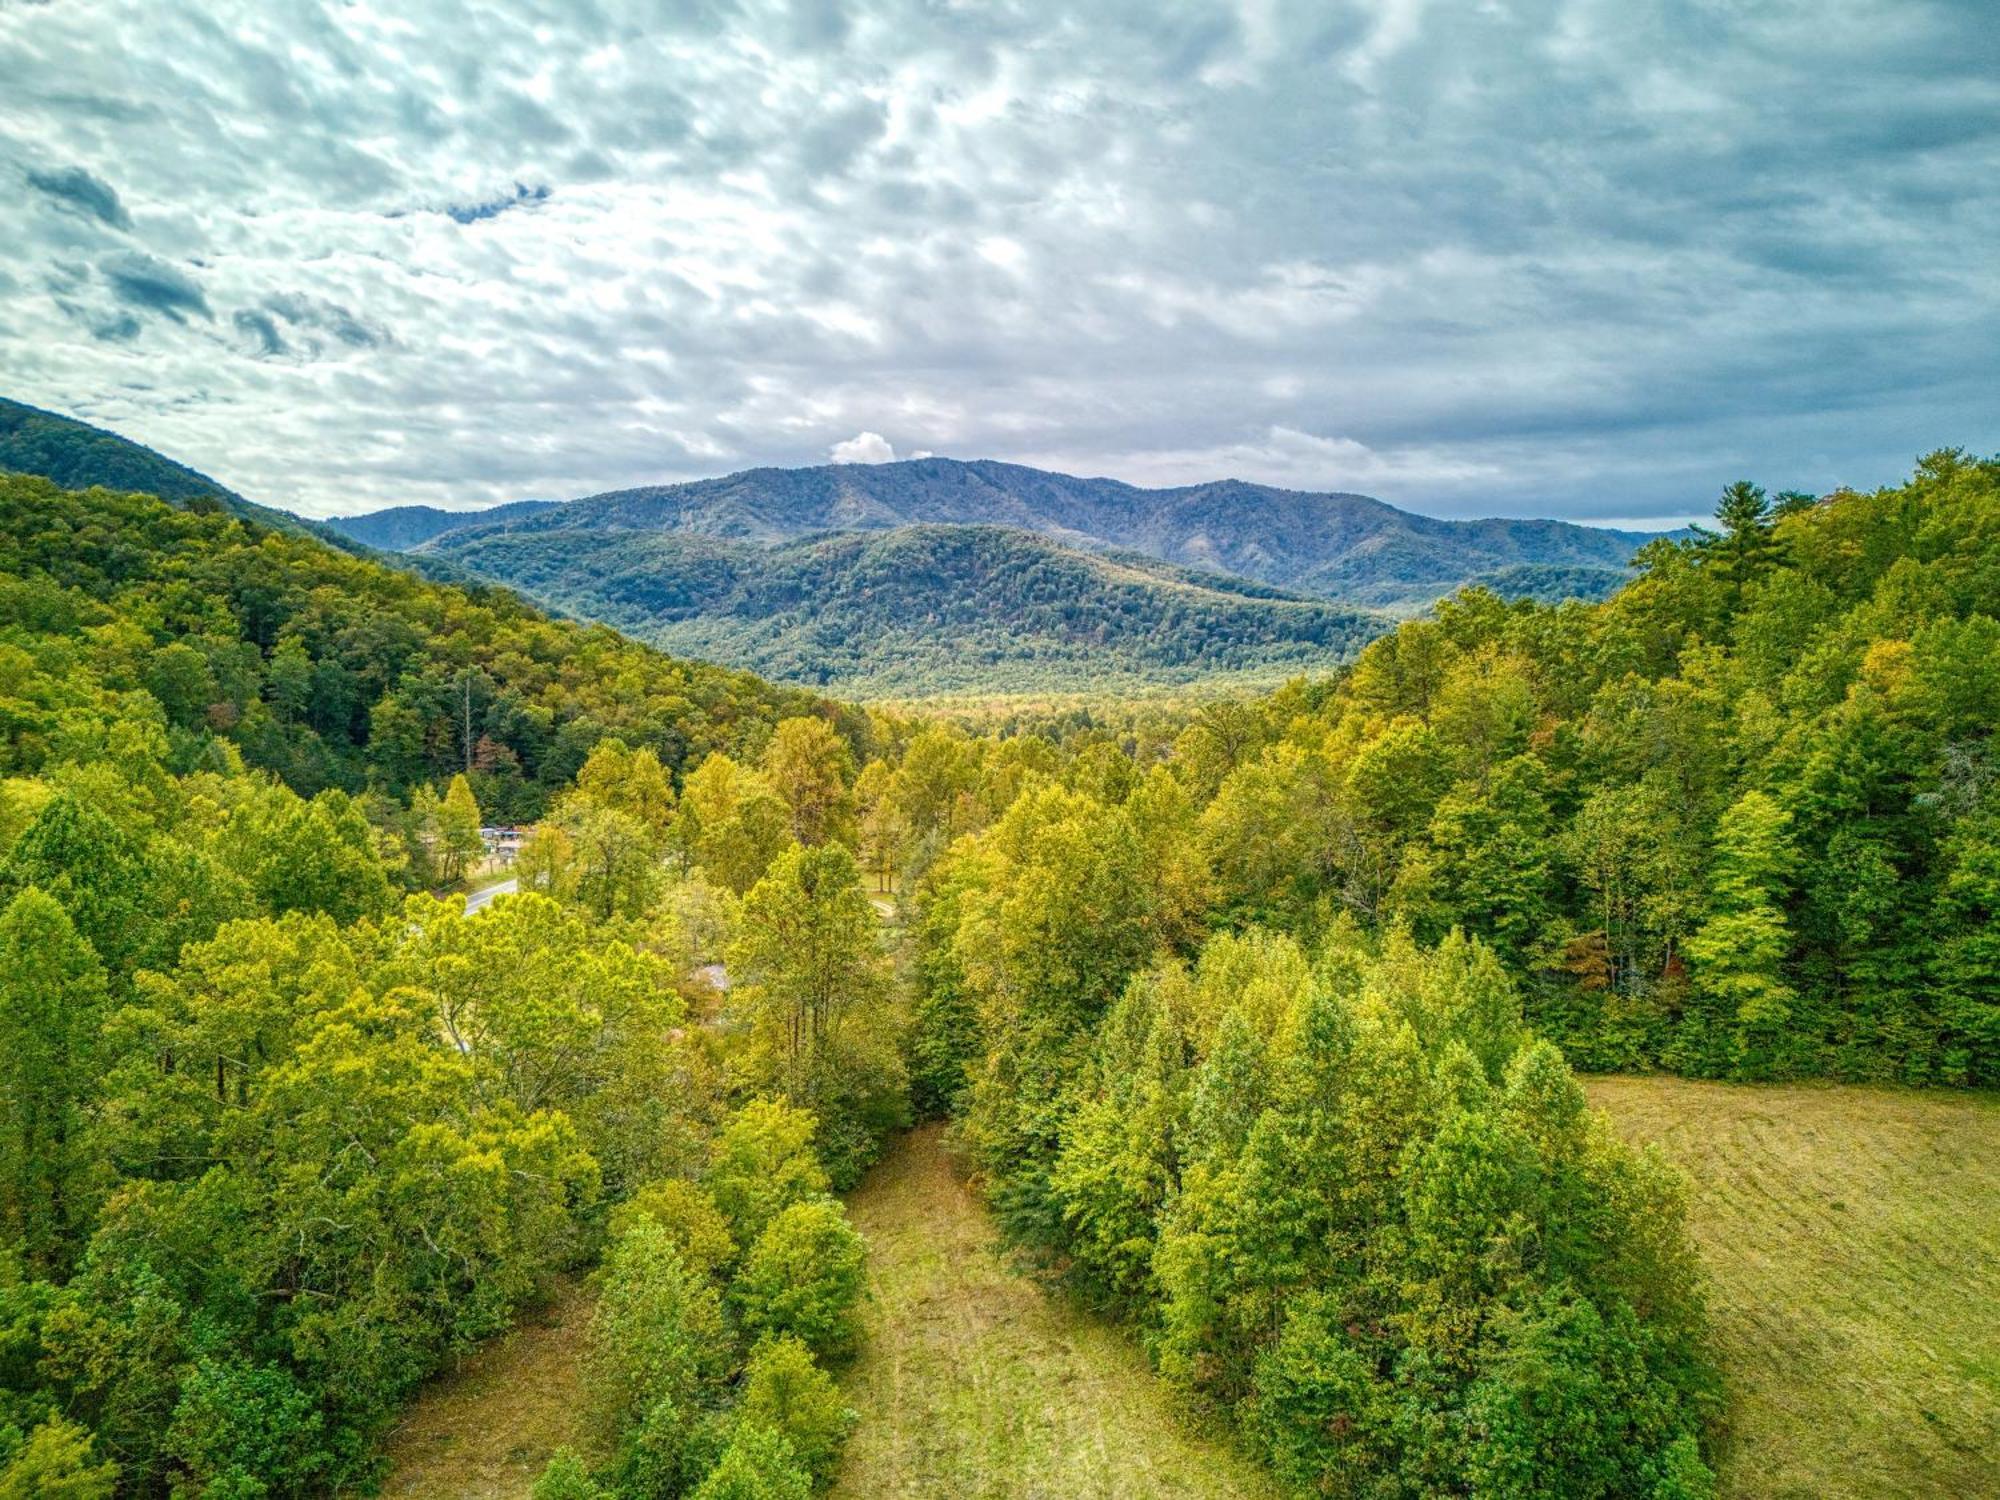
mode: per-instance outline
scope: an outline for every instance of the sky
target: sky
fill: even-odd
[[[1895,482],[1930,448],[2000,449],[2000,33],[1992,0],[1425,0],[743,3],[0,0],[0,393],[112,427],[263,501],[317,516],[412,502],[460,508],[778,466],[937,454],[996,458],[1162,486],[1224,477],[1371,494],[1433,515],[1544,515],[1644,525],[1704,514],[1730,479],[1815,491]]]

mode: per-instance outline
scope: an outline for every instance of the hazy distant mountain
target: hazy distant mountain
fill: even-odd
[[[721,478],[611,492],[559,505],[520,505],[463,515],[454,529],[440,513],[408,509],[335,522],[350,535],[374,542],[391,524],[412,536],[435,525],[427,539],[435,542],[465,528],[500,524],[537,531],[676,532],[772,545],[837,530],[887,530],[913,524],[992,524],[1034,531],[1086,549],[1123,548],[1168,562],[1235,574],[1352,604],[1407,610],[1422,607],[1474,579],[1519,567],[1562,567],[1581,592],[1596,596],[1615,588],[1645,535],[1548,520],[1443,521],[1404,512],[1372,498],[1348,493],[1309,493],[1232,481],[1150,491],[1114,480],[1078,478],[1006,463],[932,458],[887,464],[750,470]]]
[[[383,550],[409,551],[448,531],[465,528],[469,523],[484,526],[504,524],[559,506],[560,502],[527,499],[473,512],[449,511],[426,505],[401,506],[359,515],[332,518],[323,524],[358,542]]]
[[[1105,688],[1139,682],[1182,683],[1215,676],[1279,676],[1338,664],[1389,624],[1385,617],[1235,578],[1192,570],[1126,553],[1087,553],[1031,532],[994,526],[916,525],[887,530],[853,530],[771,546],[678,532],[608,532],[515,526],[449,533],[417,556],[426,562],[442,556],[473,574],[503,580],[538,601],[617,626],[673,652],[743,666],[767,676],[863,695]]]
[[[237,514],[285,530],[310,532],[330,541],[316,525],[282,511],[250,501],[209,476],[166,457],[145,446],[83,422],[19,402],[0,397],[0,470],[43,476],[68,489],[104,488],[152,494],[178,506],[209,499]]]

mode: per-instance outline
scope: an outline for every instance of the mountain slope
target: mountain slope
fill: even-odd
[[[345,537],[329,536],[324,528],[283,511],[252,502],[209,476],[173,460],[148,447],[89,424],[13,400],[0,397],[0,471],[47,477],[64,489],[79,490],[98,486],[117,491],[150,494],[182,508],[196,502],[213,501],[229,512],[281,530],[309,534],[347,548]]]
[[[517,527],[447,533],[416,554],[422,563],[441,558],[477,575],[501,579],[542,603],[605,621],[673,652],[727,662],[779,679],[870,694],[1102,687],[1120,681],[1182,683],[1209,676],[1273,676],[1335,664],[1387,627],[1386,618],[1247,581],[1177,567],[1135,555],[1082,552],[1033,533],[998,526],[932,525],[839,532],[773,547],[670,532],[584,532]]]
[[[859,718],[816,696],[709,664],[675,660],[609,630],[550,619],[506,590],[444,586],[299,533],[277,533],[205,508],[175,509],[154,497],[106,490],[68,491],[39,476],[0,475],[0,626],[16,651],[0,721],[0,760],[11,775],[30,774],[106,737],[127,716],[138,687],[158,700],[175,764],[204,765],[223,746],[307,795],[328,787],[409,796],[411,789],[469,771],[481,808],[502,821],[532,821],[607,734],[650,749],[677,775],[713,751],[759,746],[782,717],[819,713],[858,733]],[[124,621],[116,651],[84,649],[94,631]]]
[[[1441,520],[1412,514],[1359,494],[1302,492],[1232,481],[1150,491],[1110,479],[1079,478],[1006,463],[932,458],[877,465],[833,465],[794,470],[757,469],[709,480],[604,493],[561,505],[465,515],[463,528],[500,523],[537,531],[671,531],[772,545],[832,531],[893,529],[912,524],[990,524],[1038,532],[1075,546],[1129,549],[1167,562],[1228,572],[1358,605],[1418,609],[1477,577],[1524,564],[1593,569],[1605,574],[1592,593],[1622,580],[1625,565],[1649,536],[1538,519]],[[357,536],[377,518],[361,517],[341,523]]]

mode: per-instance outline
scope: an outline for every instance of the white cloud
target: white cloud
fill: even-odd
[[[838,464],[875,464],[893,462],[897,458],[893,446],[879,433],[864,430],[849,439],[835,443],[828,450],[829,461]]]
[[[1327,437],[1276,424],[1254,435],[1204,447],[1155,449],[1118,455],[1113,467],[1116,475],[1133,483],[1152,486],[1176,486],[1232,478],[1312,492],[1393,492],[1399,495],[1453,496],[1497,484],[1505,475],[1500,467],[1450,453],[1418,447],[1379,451],[1349,437]],[[1078,460],[1051,454],[1045,459],[1053,467],[1069,467]]]

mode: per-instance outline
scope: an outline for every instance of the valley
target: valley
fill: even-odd
[[[863,1350],[842,1388],[862,1417],[831,1494],[843,1500],[910,1500],[947,1495],[983,1500],[1042,1495],[1128,1500],[1169,1494],[1199,1500],[1275,1500],[1278,1491],[1218,1433],[1196,1435],[1127,1332],[1053,1296],[1009,1266],[990,1221],[945,1145],[942,1128],[931,1124],[900,1139],[850,1199],[855,1221],[870,1245],[870,1293]]]
[[[219,4],[1,0],[0,289],[0,1500],[2000,1500],[2000,34],[1989,0],[1716,0],[1688,5],[834,0]]]
[[[1994,1013],[1996,630],[1986,604],[2000,466],[1940,451],[1897,489],[1776,501],[1745,482],[1723,492],[1716,531],[1650,547],[1636,579],[1603,603],[1546,605],[1470,589],[1400,622],[1261,583],[993,526],[924,522],[771,544],[648,533],[633,607],[747,600],[734,647],[905,701],[848,702],[564,619],[423,553],[397,561],[197,487],[178,501],[1,474],[0,1091],[0,1225],[24,1274],[0,1286],[14,1361],[0,1473],[16,1490],[54,1474],[77,1496],[364,1492],[570,1500],[807,1500],[812,1494],[1328,1494],[1354,1477],[1602,1500],[1956,1496],[1989,1487],[1996,1432]],[[1092,674],[1093,694],[993,674],[1025,659]],[[535,512],[480,545],[536,556]],[[1016,628],[981,648],[985,599],[1004,598]],[[850,644],[867,635],[921,666],[905,675]],[[30,423],[37,454],[97,453]]]

